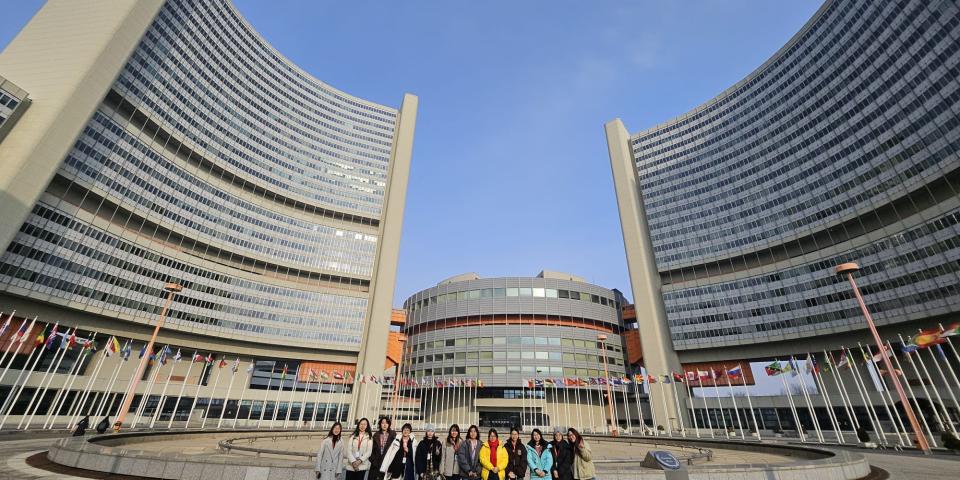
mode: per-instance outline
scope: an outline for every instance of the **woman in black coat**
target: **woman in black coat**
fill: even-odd
[[[424,473],[431,473],[438,474],[440,467],[443,451],[443,446],[441,441],[436,437],[435,428],[431,425],[427,425],[424,439],[418,445],[416,449],[415,463],[417,478],[422,478]]]
[[[373,436],[373,446],[370,461],[371,465],[368,476],[368,480],[382,480],[385,474],[380,471],[385,454],[390,447],[396,437],[396,433],[391,428],[391,419],[383,417],[379,419],[377,431]]]
[[[518,428],[511,428],[509,440],[504,446],[508,454],[508,463],[505,470],[507,479],[512,480],[520,480],[525,477],[527,469],[527,453],[526,446],[520,438],[520,434]]]
[[[556,429],[553,436],[554,440],[551,443],[554,460],[551,473],[554,480],[573,480],[573,458],[574,452],[572,447],[564,437],[564,432],[560,429]]]

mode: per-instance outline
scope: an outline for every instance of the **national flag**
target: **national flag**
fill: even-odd
[[[132,347],[131,340],[127,340],[124,346],[121,350],[121,358],[125,361],[127,361],[132,353]]]
[[[696,372],[692,371],[687,371],[686,374],[687,380],[688,382],[692,382],[698,379]]]
[[[329,374],[325,371],[321,369],[319,373],[321,380],[327,380],[330,378]]]
[[[54,325],[54,326],[47,338],[46,342],[46,348],[48,349],[52,349],[57,335],[58,325]]]
[[[604,377],[600,377],[598,378],[597,379],[597,384],[603,386],[607,385],[607,379]],[[541,385],[537,385],[539,386],[542,386],[542,383],[543,382],[538,380],[538,381]]]
[[[284,380],[288,372],[288,366],[285,364],[282,371],[281,378],[281,382]]]
[[[779,361],[776,361],[764,367],[765,373],[766,371],[767,376],[775,376],[779,375],[783,373],[783,369]]]
[[[671,379],[669,375],[663,375],[661,380],[663,384],[671,384]]]
[[[551,378],[547,378],[544,380],[544,384],[553,386],[555,385],[555,381]]]
[[[198,353],[195,353],[191,361],[194,362],[203,362],[205,359],[205,357]]]
[[[911,353],[916,352],[919,348],[918,346],[912,343],[901,343],[901,351],[908,354]]]
[[[222,368],[226,366],[228,364],[224,357],[222,357],[217,366],[218,368]]]
[[[844,349],[841,354],[839,361],[836,363],[836,367],[839,368],[846,366],[848,369],[852,369],[852,365],[847,357],[847,353],[845,349]]]
[[[36,341],[35,348],[39,348],[45,344],[45,339],[46,327],[44,327],[38,334],[36,338]]]
[[[794,358],[791,356],[789,363],[790,368],[789,371],[791,372],[792,376],[796,376],[799,375],[799,368]]]
[[[684,382],[685,377],[679,373],[671,372],[673,376],[674,381],[679,382]]]
[[[625,385],[630,385],[633,383],[629,376],[624,375],[621,379],[622,383]]]
[[[657,379],[653,374],[647,376],[648,385],[649,384],[655,384],[657,383]]]
[[[912,342],[921,348],[926,348],[936,344],[942,343],[946,341],[944,337],[941,336],[941,332],[939,328],[935,329],[922,330],[912,338]]]
[[[337,380],[344,380],[344,376],[342,372],[334,371],[333,374],[334,379]]]
[[[634,382],[639,385],[643,383],[644,379],[642,375],[638,373],[635,373],[634,376]]]
[[[174,353],[173,359],[175,362],[179,362],[182,358],[181,350],[179,348],[175,354]]]
[[[0,329],[0,336],[4,335],[8,329],[10,325],[11,321],[13,317],[13,314],[11,313]],[[24,322],[22,323],[25,323],[25,319]]]
[[[565,386],[577,386],[579,382],[574,378],[566,377],[564,379]]]
[[[247,373],[251,375],[254,370],[255,366],[253,362],[252,361],[250,365],[247,369]]]
[[[239,357],[237,357],[233,363],[231,367],[231,371],[232,373],[236,373],[238,371],[239,365]]]
[[[942,331],[938,334],[941,338],[945,338],[953,336],[960,334],[960,323],[954,323],[945,329],[941,326]]]
[[[729,370],[728,369],[726,373],[729,378],[734,379],[739,379],[742,375],[742,368],[739,366]]]
[[[82,353],[85,355],[95,352],[97,350],[97,346],[95,342],[91,339],[87,339],[83,341],[82,348]]]
[[[170,349],[168,345],[166,345],[161,351],[160,357],[159,358],[159,362],[161,366],[165,365],[167,363],[168,357],[172,354],[172,350]]]
[[[20,328],[15,335],[15,338],[18,338],[21,344],[25,342],[27,337],[27,332],[31,331],[35,323],[36,319],[35,317],[28,326],[25,319],[22,323]]]
[[[457,384],[456,380],[452,379],[450,379],[447,386],[450,387],[456,387],[457,385]]]
[[[112,336],[110,340],[108,340],[107,345],[105,351],[105,356],[109,357],[119,352],[121,347],[116,337]]]
[[[476,382],[478,388],[482,388],[484,387],[484,383],[483,381],[478,379]]]
[[[69,336],[65,336],[61,344],[61,348],[68,349],[72,348],[77,342],[76,337],[76,330],[74,329]]]
[[[317,380],[317,375],[313,369],[309,369],[308,372],[308,380],[312,382]]]
[[[143,358],[144,355],[146,351],[146,344],[144,344],[141,349],[138,355],[138,358]]]
[[[623,384],[622,379],[618,377],[613,377],[610,379],[610,383],[615,386],[622,386]]]
[[[697,375],[700,381],[704,380],[705,379],[711,379],[711,373],[708,371],[697,370]]]
[[[947,358],[946,353],[939,344],[934,346],[938,355],[941,359],[946,360]]]
[[[893,356],[893,351],[884,347],[882,352],[879,352],[872,357],[872,361],[876,363],[881,363],[884,357],[884,353],[886,353],[886,356],[889,357]],[[869,352],[869,347],[868,350]]]
[[[204,358],[205,363],[210,364],[212,364],[214,360],[214,357],[211,352],[210,354],[208,354],[206,358]]]

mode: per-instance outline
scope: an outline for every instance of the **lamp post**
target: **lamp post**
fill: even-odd
[[[602,357],[604,366],[605,382],[607,393],[607,402],[611,433],[614,436],[618,436],[618,430],[616,425],[614,422],[613,403],[614,399],[611,392],[610,379],[608,369],[605,343],[604,343],[607,338],[607,334],[599,334],[597,338],[599,342],[602,353]]]
[[[398,341],[400,342],[401,350],[401,356],[396,367],[396,373],[394,379],[393,407],[392,411],[391,418],[395,423],[397,415],[400,390],[401,376],[401,371],[406,351],[405,343],[408,339],[406,335],[401,332],[398,337]]]
[[[887,349],[876,328],[871,315],[864,301],[857,285],[853,277],[853,273],[858,271],[859,267],[855,262],[839,264],[835,269],[837,275],[846,276],[852,288],[853,292],[881,354],[882,360],[887,371],[890,372],[891,380],[894,386],[916,437],[917,445],[924,454],[930,454],[930,447],[920,428],[914,411],[905,394],[899,380],[897,372],[893,367],[887,354]]]
[[[141,358],[136,371],[126,393],[125,399],[118,413],[118,417],[115,428],[118,433],[123,425],[127,412],[132,404],[134,394],[145,369],[160,329],[163,324],[169,308],[176,293],[182,291],[182,285],[175,283],[167,283],[163,288],[167,293],[167,297],[158,319],[151,337],[144,349],[144,354]]]

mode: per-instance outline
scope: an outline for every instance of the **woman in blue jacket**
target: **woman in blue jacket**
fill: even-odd
[[[532,438],[526,446],[527,452],[527,461],[529,469],[531,473],[531,480],[535,480],[549,477],[553,461],[550,443],[544,440],[540,429],[534,429],[532,433]]]

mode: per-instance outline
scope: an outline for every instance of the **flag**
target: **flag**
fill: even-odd
[[[159,362],[161,366],[165,365],[167,361],[169,356],[172,354],[172,350],[170,349],[168,345],[166,345],[162,350],[159,358]]]
[[[109,357],[119,352],[121,347],[116,337],[112,336],[110,340],[108,340],[107,345],[105,351],[105,356]]]
[[[548,377],[544,380],[544,384],[554,386],[555,384],[555,383],[554,379]]]
[[[284,380],[288,372],[288,366],[285,364],[282,371],[281,378],[281,382]]]
[[[317,375],[313,369],[309,369],[308,372],[308,380],[312,382],[317,380]]]
[[[74,329],[69,336],[64,336],[61,344],[61,348],[65,349],[69,349],[73,347],[77,343],[76,336],[76,330]]]
[[[334,371],[333,374],[334,379],[337,380],[344,380],[344,376],[342,372]]]
[[[846,366],[848,369],[852,369],[852,366],[849,361],[846,350],[844,349],[841,354],[839,361],[836,363],[836,367],[838,368]]]
[[[779,375],[783,373],[783,369],[779,361],[776,361],[764,367],[765,373],[766,371],[767,376],[775,376]]]
[[[902,343],[901,346],[901,351],[908,354],[911,353],[916,352],[919,348],[918,346],[912,343]]]
[[[175,354],[174,353],[173,359],[175,362],[179,362],[182,358],[182,355],[180,350],[179,348]]]
[[[57,335],[58,325],[54,325],[54,326],[47,338],[46,342],[46,348],[48,349],[52,349]]]
[[[124,361],[127,361],[132,353],[132,349],[131,340],[127,340],[124,346],[121,350],[121,356]]]
[[[330,378],[329,374],[325,371],[321,369],[319,373],[321,380],[327,380]]]
[[[25,321],[24,321],[15,336],[15,338],[19,338],[21,344],[25,342],[27,337],[27,332],[31,331],[33,326],[35,322],[35,318],[30,322],[29,327]]]
[[[872,357],[872,361],[876,363],[880,363],[882,362],[884,357],[884,353],[885,351],[887,357],[891,357],[894,353],[890,350],[884,347],[883,352],[879,352]]]
[[[947,357],[942,347],[938,344],[934,346],[936,350],[938,355],[941,359],[945,360],[948,358]]]
[[[2,327],[0,327],[0,336],[1,336],[6,333],[10,325],[13,315],[14,314],[10,314],[7,318]],[[25,319],[24,322],[25,324]]]
[[[742,375],[742,370],[740,366],[737,367],[732,369],[731,369],[726,372],[727,376],[732,379],[739,379]]]
[[[201,354],[197,353],[196,352],[192,358],[192,362],[202,362],[206,359]]]
[[[138,358],[143,358],[144,355],[146,351],[146,344],[144,344],[141,349],[138,355]]]
[[[579,382],[574,378],[566,377],[564,379],[565,386],[577,386]]]
[[[942,339],[943,338],[954,336],[960,334],[960,323],[954,323],[947,328],[942,330],[939,335]]]
[[[254,364],[252,361],[250,365],[247,369],[247,373],[250,374],[254,371]]]
[[[687,380],[688,382],[692,382],[698,379],[696,372],[692,371],[687,371],[686,374]]]
[[[700,380],[709,379],[711,378],[710,374],[711,373],[707,371],[697,370],[697,375]]]
[[[634,376],[634,383],[638,384],[638,385],[643,383],[643,377],[641,374],[637,373],[635,373]]]
[[[218,368],[222,368],[226,366],[227,364],[227,360],[226,362],[225,357],[222,357],[217,366]]]
[[[214,359],[214,357],[211,352],[210,354],[208,354],[206,358],[204,358],[205,363],[209,364],[213,363]]]
[[[671,384],[671,380],[669,375],[663,375],[661,380],[663,384]]]
[[[484,383],[483,381],[478,379],[476,382],[478,388],[482,388],[484,387]]]
[[[789,371],[791,372],[792,376],[797,376],[799,373],[799,368],[795,361],[795,359],[791,356],[790,360],[789,361]]]
[[[607,379],[604,377],[600,377],[596,379],[598,385],[607,385]],[[542,381],[538,380],[536,381],[540,384],[536,386],[542,386]]]
[[[945,342],[945,338],[941,336],[941,332],[939,328],[935,329],[922,330],[912,338],[912,342],[921,348],[926,348],[936,344],[939,344]]]
[[[653,375],[648,375],[647,379],[649,384],[656,384],[657,382],[657,378]]]
[[[88,339],[83,342],[82,350],[82,354],[87,355],[97,350],[96,344],[92,339]]]
[[[238,371],[239,365],[239,357],[237,357],[233,363],[231,367],[231,371],[232,373],[236,373]]]
[[[684,376],[678,373],[671,372],[673,376],[673,380],[677,382],[684,382]]]

